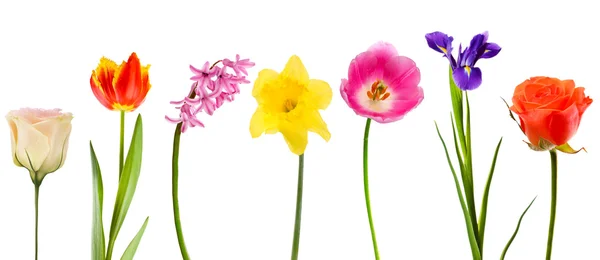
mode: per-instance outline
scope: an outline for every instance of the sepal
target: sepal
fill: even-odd
[[[522,125],[517,120],[514,115],[512,111],[511,109],[510,111],[510,106],[506,101],[505,99],[501,97],[501,98],[505,104],[509,112],[509,115],[512,120],[516,123],[521,131],[525,134],[525,132]],[[531,144],[528,143],[530,146],[531,148]]]
[[[524,141],[529,147],[531,150],[536,151],[548,151],[557,148],[557,146],[547,140],[543,138],[540,138],[540,139],[537,146],[530,143],[526,141]]]
[[[564,144],[556,147],[556,149],[564,153],[571,154],[576,154],[583,150],[583,151],[587,153],[587,150],[583,147],[582,147],[578,150],[576,150],[573,148],[567,143]]]

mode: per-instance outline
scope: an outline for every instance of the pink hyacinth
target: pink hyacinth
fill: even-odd
[[[414,61],[407,57],[398,55],[397,51],[393,45],[383,42],[378,42],[370,47],[366,52],[361,53],[351,61],[348,71],[348,79],[342,79],[340,90],[342,96],[346,103],[358,115],[372,119],[380,123],[390,123],[401,119],[410,111],[420,104],[424,97],[423,89],[418,86],[420,79],[420,72]]]
[[[166,120],[173,123],[182,123],[181,132],[184,133],[188,128],[197,126],[204,127],[204,124],[198,119],[197,115],[201,112],[211,115],[226,102],[230,102],[234,100],[234,95],[239,94],[240,90],[239,85],[251,83],[246,78],[248,69],[256,64],[248,59],[244,59],[240,60],[240,56],[236,54],[236,60],[232,61],[228,59],[224,59],[217,62],[211,66],[208,60],[199,70],[190,64],[190,70],[195,74],[190,79],[194,81],[190,91],[190,95],[179,101],[172,101],[171,104],[177,105],[176,109],[180,110],[179,118],[173,118],[165,116]],[[229,70],[234,72],[230,74]]]

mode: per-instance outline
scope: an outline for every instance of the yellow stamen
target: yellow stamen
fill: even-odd
[[[289,99],[287,99],[284,104],[285,111],[288,112],[289,112],[295,109],[296,105],[297,105],[296,102],[293,101]]]

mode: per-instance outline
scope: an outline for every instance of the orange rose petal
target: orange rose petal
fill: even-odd
[[[563,111],[557,112],[552,113],[549,117],[548,122],[548,127],[550,136],[548,140],[557,145],[561,145],[566,143],[574,136],[578,129],[580,121],[580,116],[576,105],[572,105]]]

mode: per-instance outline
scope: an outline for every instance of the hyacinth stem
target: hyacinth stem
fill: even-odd
[[[188,260],[190,259],[184,240],[180,219],[179,207],[178,196],[178,168],[179,150],[181,133],[182,123],[178,123],[175,131],[173,144],[172,167],[172,195],[173,205],[174,219],[177,236],[181,254],[183,260]]]
[[[124,162],[124,138],[125,118],[125,111],[120,111],[120,141],[119,160],[119,181],[122,174]]]
[[[551,202],[550,219],[548,235],[546,255],[546,260],[550,260],[551,258],[553,240],[555,221],[556,216],[557,194],[557,154],[555,149],[550,150],[551,164]]]
[[[174,135],[173,147],[172,162],[172,200],[174,216],[174,220],[178,242],[183,260],[188,260],[190,259],[184,239],[180,218],[179,205],[178,190],[179,166],[178,168],[180,140],[181,138],[182,123],[181,122],[176,125],[176,129]],[[188,95],[189,98],[193,98],[197,95],[193,88]]]
[[[38,258],[38,216],[39,206],[38,208],[39,202],[39,191],[41,183],[41,182],[34,181],[34,187],[35,191],[34,195],[35,197],[34,201],[35,213],[35,260],[39,259]]]
[[[368,139],[371,121],[369,117],[366,122],[365,130],[364,134],[363,153],[363,168],[364,188],[365,198],[368,217],[372,240],[375,257],[376,260],[380,260],[379,254],[376,237],[372,215],[371,211],[370,198],[369,188],[368,171]]]
[[[299,246],[301,226],[302,199],[303,193],[303,183],[304,161],[304,154],[299,156],[298,177],[297,192],[296,209],[295,218],[294,233],[293,240],[292,253],[291,260],[297,260],[298,258]]]

